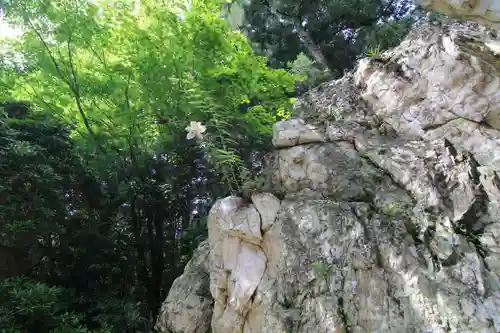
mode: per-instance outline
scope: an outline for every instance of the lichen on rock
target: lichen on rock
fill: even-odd
[[[271,193],[253,193],[250,204],[241,205],[241,197],[228,197],[217,201],[209,213],[209,237],[174,284],[163,307],[158,326],[169,333],[280,333],[467,332],[500,333],[500,150],[500,77],[495,52],[487,46],[494,42],[477,25],[452,23],[444,26],[425,25],[418,28],[398,47],[377,57],[362,60],[356,70],[339,80],[326,83],[306,93],[297,103],[294,118],[275,125],[273,142],[276,148],[271,159],[268,186],[280,189],[286,195],[279,199]]]

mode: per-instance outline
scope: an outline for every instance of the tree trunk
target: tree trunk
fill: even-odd
[[[150,278],[147,269],[146,252],[141,233],[140,218],[137,211],[136,202],[137,197],[135,194],[130,204],[131,221],[131,225],[134,237],[134,246],[137,253],[136,272],[138,280],[138,283],[141,287],[141,293],[140,297],[143,299],[147,299],[147,295]],[[149,313],[144,307],[141,307],[141,313],[144,317],[148,317]],[[149,304],[146,304],[146,307],[149,307]]]
[[[328,70],[329,68],[326,58],[322,52],[319,46],[315,43],[310,34],[302,25],[301,22],[296,21],[295,23],[297,31],[301,40],[306,48],[310,54],[321,68],[323,70]]]
[[[321,68],[323,70],[329,70],[328,62],[327,61],[319,46],[315,43],[312,37],[309,32],[302,25],[303,20],[300,14],[299,15],[300,4],[290,12],[286,13],[278,10],[267,0],[262,0],[264,5],[266,5],[270,12],[276,15],[278,18],[286,20],[294,25],[299,35],[300,39],[310,54]]]
[[[151,276],[148,287],[148,301],[152,317],[156,320],[163,300],[161,296],[162,282],[164,267],[163,249],[164,245],[163,228],[163,224],[164,220],[161,208],[156,201],[151,210],[152,214],[148,214],[147,219],[147,230],[150,258],[151,272]]]

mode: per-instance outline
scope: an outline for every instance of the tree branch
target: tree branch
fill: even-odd
[[[95,137],[95,135],[91,127],[87,117],[83,109],[83,106],[81,102],[81,98],[80,91],[77,79],[75,67],[73,63],[73,55],[71,47],[71,33],[67,41],[67,48],[69,60],[69,64],[71,72],[72,80],[70,84],[70,88],[74,95],[78,110],[81,116],[85,126],[90,134]]]
[[[55,58],[49,46],[41,34],[30,19],[28,19],[28,24],[37,36],[43,45],[59,77],[67,84],[74,96],[77,105],[78,111],[82,119],[87,130],[97,142],[95,134],[91,127],[87,117],[83,109],[81,101],[81,97],[79,93],[79,89],[78,84],[76,80],[76,72],[73,65],[73,60],[71,46],[70,44],[71,36],[68,38],[67,45],[69,59],[69,63],[73,79],[74,80],[70,81],[70,77],[66,78],[58,62]],[[101,152],[105,153],[104,149],[98,142],[98,146]]]
[[[28,18],[28,23],[31,28],[35,33],[42,43],[48,54],[48,55],[56,70],[56,71],[60,77],[66,84],[70,85],[69,79],[66,79],[63,74],[58,63],[54,57],[48,45],[45,41],[41,35],[41,34],[35,27],[32,22]]]
[[[268,8],[271,13],[280,15],[288,18],[295,27],[301,41],[305,47],[308,51],[310,56],[312,56],[319,67],[324,70],[329,70],[328,62],[321,49],[316,43],[312,37],[310,32],[302,25],[303,19],[299,14],[300,10],[300,6],[302,5],[302,0],[299,3],[297,7],[295,7],[297,13],[291,14],[284,13],[271,6],[269,0],[262,0],[264,5]]]
[[[271,13],[280,15],[289,19],[293,21],[291,22],[295,22],[295,20],[299,17],[294,16],[293,14],[289,14],[282,12],[275,8],[270,4],[269,0],[262,0],[262,3],[268,8]]]

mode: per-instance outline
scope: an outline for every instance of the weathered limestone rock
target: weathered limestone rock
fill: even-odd
[[[262,232],[266,232],[271,228],[274,223],[276,216],[280,209],[280,202],[274,195],[267,193],[260,193],[256,194],[253,194],[251,199],[255,207],[260,215],[261,221],[261,227]]]
[[[321,135],[316,131],[315,127],[305,123],[302,119],[295,118],[287,121],[281,121],[275,124],[273,131],[273,145],[277,148],[292,147],[301,144],[316,142],[322,142],[324,141]]]
[[[210,289],[215,301],[212,323],[213,332],[229,333],[242,332],[245,324],[245,318],[252,308],[257,288],[260,283],[266,268],[266,256],[262,248],[263,239],[261,234],[262,218],[254,204],[242,207],[242,199],[235,197],[229,197],[216,202],[210,212],[208,223],[209,229],[209,241],[211,245],[210,254]],[[261,197],[259,208],[272,207],[279,201],[268,193],[267,197]],[[268,210],[266,216],[268,225],[272,224],[280,207],[275,207]]]
[[[398,47],[376,58],[362,60],[356,70],[339,80],[324,84],[308,93],[297,103],[295,118],[275,124],[273,142],[276,149],[270,161],[272,186],[286,193],[281,201],[269,193],[254,194],[249,205],[237,197],[227,197],[216,202],[209,214],[209,254],[202,261],[197,254],[173,287],[165,303],[159,325],[167,332],[256,333],[396,333],[413,332],[500,333],[500,138],[500,68],[495,53],[486,45],[490,40],[481,30],[470,25],[453,24],[445,27],[420,26]],[[197,286],[209,287],[211,297],[200,297]],[[208,245],[204,242],[199,253],[206,253]],[[186,318],[192,318],[198,324],[189,326]]]
[[[417,3],[421,4],[424,8],[450,16],[465,19],[472,20],[484,25],[489,25],[496,28],[500,28],[500,2],[495,0],[417,0]]]
[[[208,241],[204,241],[200,245],[187,265],[186,265],[184,274],[174,281],[168,296],[163,305],[156,326],[157,330],[162,333],[178,332],[189,333],[206,333],[210,332],[210,321],[212,317],[213,307],[213,299],[210,293],[209,280],[209,269],[208,260],[210,248]]]

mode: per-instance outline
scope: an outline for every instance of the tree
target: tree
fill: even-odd
[[[203,221],[208,206],[218,197],[237,192],[244,180],[244,169],[251,169],[256,150],[269,150],[272,124],[290,113],[293,102],[288,96],[293,90],[295,77],[283,70],[269,70],[263,57],[256,56],[243,34],[231,30],[222,18],[218,1],[191,1],[189,12],[181,9],[178,2],[142,1],[139,9],[132,2],[118,1],[109,6],[85,1],[43,1],[9,2],[6,11],[8,21],[24,26],[25,34],[11,45],[25,67],[20,73],[1,72],[2,93],[11,98],[31,101],[29,117],[15,120],[11,115],[5,121],[7,134],[17,121],[31,135],[29,145],[21,136],[9,137],[17,143],[3,146],[2,170],[6,185],[15,171],[23,174],[22,185],[5,188],[8,208],[4,221],[28,225],[32,242],[40,252],[37,262],[25,269],[16,271],[9,269],[6,275],[27,277],[30,282],[61,289],[60,303],[79,317],[79,323],[89,330],[107,329],[111,332],[141,332],[149,329],[172,282],[181,273],[186,260],[205,232]],[[187,140],[185,128],[191,121],[199,121],[208,127],[202,141]],[[52,135],[63,146],[54,151],[39,146],[39,141]],[[28,189],[38,185],[37,205],[30,205],[25,199]],[[15,145],[28,145],[35,153],[21,156]],[[42,133],[38,127],[46,123],[54,124]],[[6,228],[4,233],[14,236],[17,232]]]
[[[364,52],[367,45],[370,41],[376,41],[383,35],[377,35],[378,27],[387,23],[396,28],[395,23],[406,17],[413,8],[412,1],[393,1],[371,0],[350,1],[340,0],[291,1],[285,0],[249,0],[243,3],[246,15],[246,21],[243,28],[250,39],[259,45],[260,49],[269,55],[271,66],[282,69],[286,64],[295,60],[300,53],[305,53],[314,61],[321,70],[329,69],[335,77],[343,75],[344,70],[352,68],[356,59]],[[408,32],[406,21],[401,27],[402,35]]]
[[[25,103],[3,102],[2,106],[0,154],[0,195],[2,199],[2,207],[0,211],[2,240],[0,244],[0,260],[6,264],[2,266],[0,289],[1,298],[0,327],[11,328],[16,332],[57,332],[72,328],[72,332],[87,332],[83,326],[96,328],[96,325],[87,325],[82,309],[92,311],[92,307],[82,306],[80,296],[88,302],[97,297],[105,299],[117,299],[116,295],[125,290],[111,284],[113,275],[127,282],[127,276],[116,268],[127,263],[121,258],[124,250],[113,233],[114,221],[103,216],[99,219],[100,212],[95,209],[94,204],[106,202],[105,198],[99,190],[98,182],[90,175],[83,162],[76,152],[70,138],[70,127],[45,113],[33,113],[30,106]],[[120,311],[128,304],[134,304],[132,294],[121,294]],[[133,323],[129,325],[137,329],[141,322]]]

